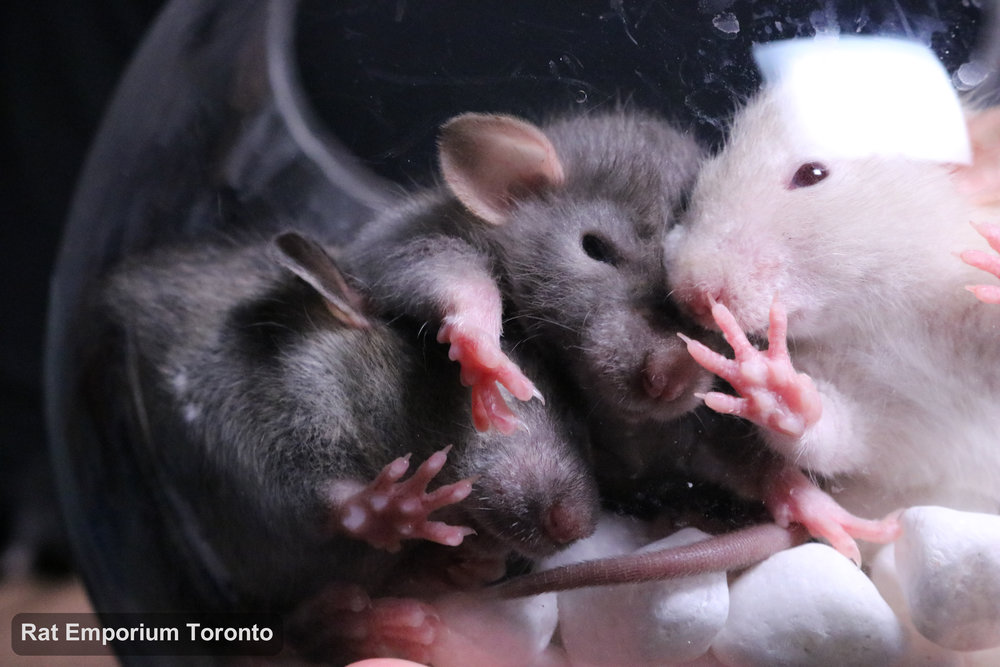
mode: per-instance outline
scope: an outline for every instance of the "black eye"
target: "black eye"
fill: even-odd
[[[594,234],[587,233],[582,238],[582,247],[587,256],[596,261],[613,265],[615,264],[616,258],[611,244],[604,239]]]
[[[827,167],[821,163],[815,162],[810,162],[800,166],[795,173],[788,188],[792,189],[811,186],[816,184],[823,180],[829,175],[829,171]]]

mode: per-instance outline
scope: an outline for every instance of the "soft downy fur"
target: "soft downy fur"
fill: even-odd
[[[983,281],[983,273],[963,263],[957,254],[969,248],[989,249],[970,222],[998,221],[997,209],[977,205],[956,188],[952,166],[885,157],[837,161],[800,153],[784,129],[774,103],[765,92],[736,119],[728,145],[701,171],[687,219],[667,238],[672,293],[706,324],[712,324],[707,310],[712,299],[727,306],[747,333],[764,334],[768,327],[768,310],[776,297],[787,309],[789,348],[796,369],[812,377],[822,394],[823,415],[799,440],[765,432],[769,444],[790,461],[831,481],[829,489],[848,510],[873,517],[912,504],[939,503],[961,509],[1000,510],[1000,358],[1000,309],[979,302],[963,287]],[[809,187],[788,187],[798,167],[809,162],[823,163],[829,176]]]
[[[431,488],[478,475],[467,501],[438,510],[435,519],[480,529],[480,535],[467,537],[461,549],[502,559],[508,552],[534,559],[592,531],[597,502],[596,486],[587,463],[587,437],[556,401],[547,406],[534,402],[518,406],[518,415],[533,429],[506,436],[474,430],[456,370],[434,343],[425,345],[413,332],[370,317],[367,325],[348,324],[331,310],[315,289],[278,265],[267,242],[243,246],[170,248],[127,260],[109,277],[103,301],[129,348],[130,382],[120,390],[129,394],[139,434],[135,446],[148,448],[172,494],[187,506],[199,532],[228,570],[235,589],[252,608],[287,608],[333,580],[361,585],[369,595],[382,594],[395,568],[428,543],[404,539],[402,551],[392,554],[337,532],[334,514],[337,488],[362,488],[395,458],[412,453],[411,470],[445,446],[454,446]],[[443,578],[442,546],[424,565],[427,578]],[[422,574],[409,568],[408,581]]]

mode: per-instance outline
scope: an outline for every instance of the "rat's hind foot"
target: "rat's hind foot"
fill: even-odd
[[[450,446],[433,454],[406,481],[400,481],[409,468],[409,455],[397,459],[387,465],[371,483],[339,501],[335,500],[335,518],[337,531],[365,541],[375,547],[393,551],[399,550],[402,539],[423,539],[449,546],[458,546],[467,535],[474,533],[472,529],[428,520],[428,515],[437,509],[463,500],[471,492],[472,480],[465,480],[442,486],[428,493],[427,486],[445,464]],[[337,489],[331,489],[331,495],[338,496]]]
[[[356,636],[350,643],[354,654],[363,657],[385,657],[400,658],[427,664],[431,657],[431,648],[438,634],[441,623],[436,611],[429,605],[414,599],[402,598],[378,598],[373,600],[369,608],[352,625]]]
[[[395,657],[426,663],[430,658],[431,647],[440,630],[440,619],[432,607],[415,599],[403,598],[380,598],[370,599],[360,587],[347,584],[333,584],[297,609],[288,623],[289,638],[297,653],[315,660],[333,662],[379,657]]]
[[[486,430],[492,425],[505,434],[513,432],[521,423],[506,404],[497,385],[503,385],[517,399],[524,401],[541,396],[534,385],[522,372],[519,367],[504,354],[499,345],[499,326],[493,332],[470,323],[465,317],[450,316],[445,318],[438,335],[438,341],[450,344],[449,357],[461,365],[461,384],[472,388],[473,418],[476,429]]]
[[[843,508],[829,495],[809,479],[794,465],[786,465],[772,480],[765,492],[765,502],[778,525],[787,526],[793,523],[801,524],[813,537],[826,540],[833,548],[859,565],[862,559],[855,539],[878,543],[893,542],[900,535],[900,524],[895,514],[880,520],[867,520],[855,516]]]
[[[792,438],[800,438],[820,417],[822,410],[821,397],[810,376],[795,371],[788,352],[786,339],[787,323],[783,308],[775,301],[771,308],[768,350],[762,352],[753,346],[734,317],[724,305],[717,303],[712,306],[712,315],[734,352],[734,359],[729,359],[699,342],[684,337],[690,354],[702,367],[727,381],[740,395],[734,396],[718,392],[710,392],[703,397],[707,406],[718,412],[739,416],[771,430]]]
[[[961,259],[970,265],[992,274],[1000,279],[1000,257],[981,250],[967,250],[960,254]],[[967,287],[977,298],[986,303],[1000,304],[1000,285],[972,285]],[[985,237],[994,251],[1000,254],[1000,225],[987,223],[974,224],[975,229]]]

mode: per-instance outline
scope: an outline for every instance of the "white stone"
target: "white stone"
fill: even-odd
[[[712,640],[725,623],[728,610],[728,588],[725,572],[648,583],[607,586],[566,591],[559,594],[559,630],[563,646],[574,667],[667,665],[680,664],[697,659],[709,650]],[[639,550],[648,551],[686,545],[705,539],[709,535],[689,527]]]
[[[549,647],[558,619],[556,595],[552,593],[510,600],[490,600],[472,594],[454,593],[439,598],[432,603],[441,617],[442,627],[433,645],[431,663],[437,667],[467,667],[471,665],[486,667],[564,666],[566,662],[559,649]]]
[[[870,577],[881,595],[893,610],[906,632],[906,646],[904,654],[898,664],[907,667],[962,667],[966,664],[962,654],[937,645],[921,635],[913,625],[903,594],[896,568],[893,543],[882,548],[870,560]]]
[[[940,507],[923,506],[908,509],[901,517],[903,532],[895,547],[895,556],[900,584],[913,623],[920,633],[938,645],[961,651],[976,651],[1000,646],[1000,515],[958,511]]]
[[[872,582],[855,565],[827,545],[811,543],[778,553],[743,574],[730,587],[730,618],[712,645],[713,654],[725,665],[736,666],[826,665],[851,666],[891,665],[903,654],[905,643],[904,631],[889,605],[882,599]]]

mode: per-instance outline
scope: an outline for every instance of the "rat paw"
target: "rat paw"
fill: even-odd
[[[739,416],[778,433],[794,438],[800,438],[820,417],[823,408],[820,395],[810,376],[795,371],[789,355],[786,341],[787,323],[784,311],[776,300],[771,306],[768,350],[760,351],[751,344],[737,321],[724,305],[716,302],[712,307],[712,315],[734,352],[734,359],[729,359],[698,342],[681,335],[687,344],[689,353],[701,366],[725,380],[739,393],[738,397],[714,391],[704,395],[705,404],[717,412]]]
[[[393,657],[425,662],[429,660],[432,646],[440,630],[439,616],[432,607],[415,599],[403,598],[369,598],[361,588],[348,584],[333,584],[295,610],[288,623],[289,639],[296,652],[311,659],[324,662],[383,657]]]
[[[880,520],[861,519],[843,508],[829,495],[809,479],[795,466],[787,465],[774,478],[765,493],[765,502],[777,524],[785,526],[795,523],[803,526],[813,537],[825,540],[836,550],[860,566],[861,555],[855,540],[861,540],[877,543],[887,543],[896,540],[900,534],[900,525],[897,513]]]
[[[523,422],[516,416],[506,402],[496,382],[488,380],[484,382],[476,383],[471,385],[472,414],[474,426],[480,431],[485,431],[492,427],[504,434],[510,434],[524,426]]]
[[[1000,278],[1000,257],[981,250],[967,250],[960,254],[961,259],[971,266],[980,269]],[[975,294],[977,298],[986,303],[1000,304],[1000,286],[983,284],[967,286],[968,290]],[[1000,225],[987,223],[973,224],[977,231],[986,238],[993,250],[1000,254]]]
[[[430,662],[432,647],[440,629],[440,619],[435,610],[429,605],[414,599],[402,598],[379,598],[373,600],[369,608],[352,624],[355,636],[350,643],[353,653],[362,657],[400,658],[425,664]]]
[[[366,542],[375,547],[393,551],[399,550],[402,539],[423,539],[448,546],[457,546],[468,535],[474,532],[471,528],[451,525],[428,520],[428,515],[435,510],[465,499],[471,491],[473,481],[467,479],[440,487],[429,493],[426,487],[445,464],[450,446],[433,454],[406,481],[400,481],[409,468],[409,455],[397,459],[386,466],[373,481],[359,491],[336,503],[335,520],[339,531]]]
[[[460,317],[446,317],[437,337],[438,342],[450,344],[449,358],[461,365],[461,381],[463,385],[472,388],[473,417],[476,428],[482,431],[494,426],[504,433],[510,433],[521,424],[506,404],[496,385],[503,385],[516,399],[524,401],[542,397],[534,385],[523,373],[518,366],[505,355],[499,346],[499,331],[492,333],[469,324]]]

